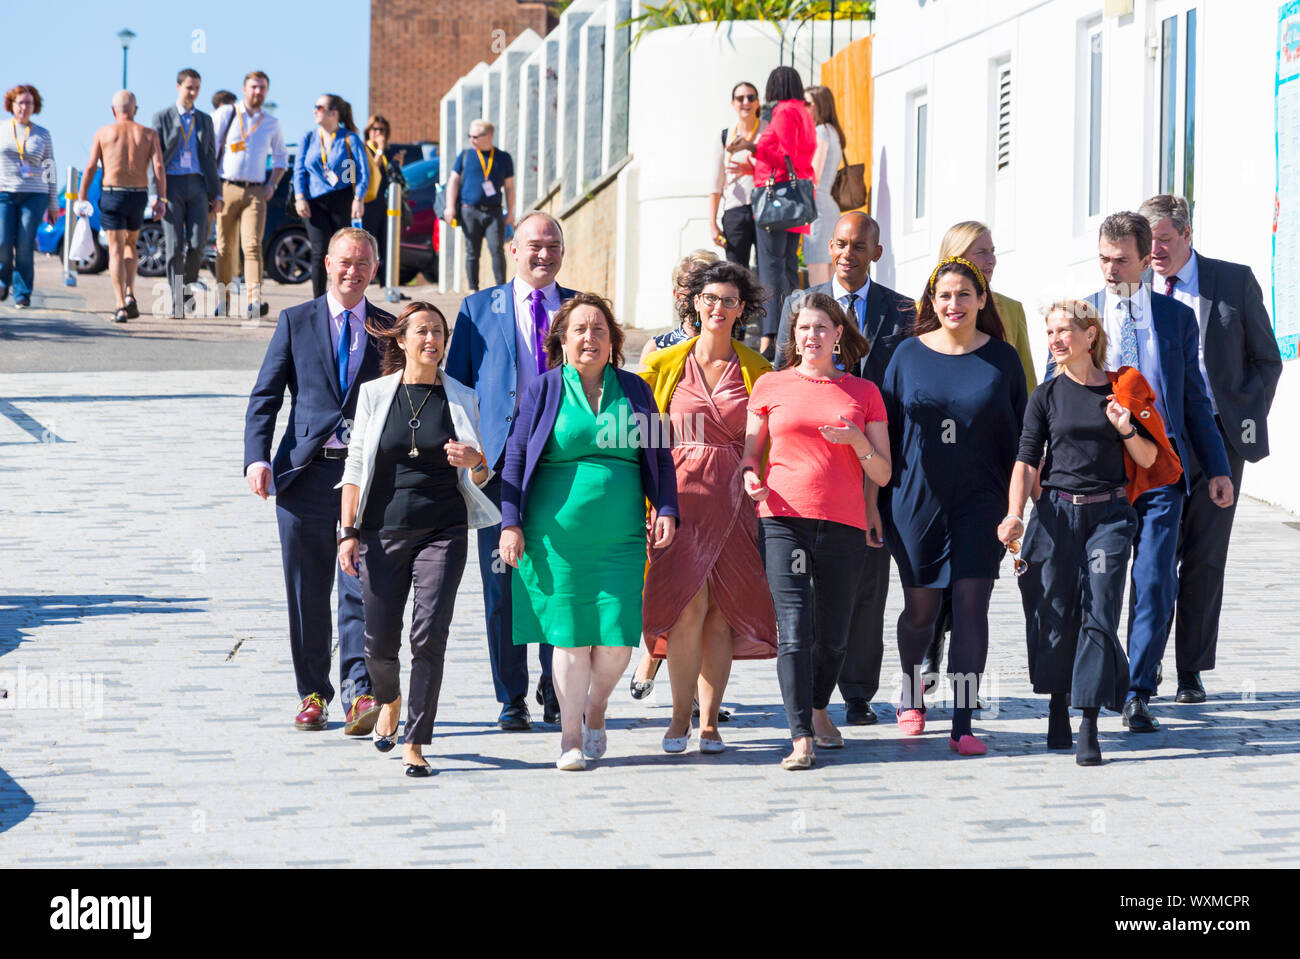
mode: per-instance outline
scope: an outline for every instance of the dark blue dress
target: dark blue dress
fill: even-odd
[[[1015,348],[995,338],[969,354],[949,355],[933,351],[914,336],[899,343],[880,385],[888,416],[892,469],[891,484],[880,492],[880,506],[886,541],[897,563],[903,587],[943,588],[962,578],[996,578],[1005,551],[995,532],[1007,509],[1008,491],[1027,399],[1025,373]]]

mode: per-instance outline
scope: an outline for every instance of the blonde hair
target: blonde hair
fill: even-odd
[[[349,239],[359,243],[368,243],[375,259],[378,260],[378,246],[376,238],[365,229],[349,226],[338,229],[331,237],[327,247],[327,254],[331,254],[339,242]]]
[[[1089,300],[1063,299],[1051,303],[1044,312],[1044,321],[1058,313],[1066,315],[1073,327],[1081,332],[1085,332],[1089,329],[1095,329],[1096,335],[1089,352],[1094,366],[1104,370],[1107,353],[1107,339],[1101,315],[1095,306]],[[1062,368],[1058,363],[1056,370],[1058,376]]]
[[[942,240],[939,255],[940,261],[949,257],[962,257],[982,234],[991,234],[989,227],[980,221],[969,220],[956,223],[947,230]]]

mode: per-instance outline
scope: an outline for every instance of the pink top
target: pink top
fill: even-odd
[[[767,417],[770,440],[766,483],[771,493],[758,507],[759,517],[796,517],[825,520],[867,529],[862,465],[850,445],[829,443],[819,432],[819,427],[843,425],[838,417],[844,415],[863,430],[868,422],[886,422],[886,412],[880,392],[874,383],[850,374],[831,381],[808,378],[793,368],[763,375],[755,384],[748,409]]]
[[[784,160],[789,155],[797,179],[811,180],[813,176],[813,161],[816,150],[816,133],[810,112],[802,100],[788,100],[777,103],[773,108],[771,120],[757,140],[754,158],[754,188],[757,192],[765,187],[770,173],[774,182],[779,183],[790,179]],[[811,226],[792,227],[788,232],[808,234]]]

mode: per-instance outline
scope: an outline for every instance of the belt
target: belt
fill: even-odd
[[[102,191],[111,192],[136,193],[147,193],[147,188],[116,186],[102,186]]]
[[[1060,490],[1054,491],[1057,498],[1077,506],[1108,502],[1126,497],[1124,489],[1118,488],[1103,493],[1091,494],[1073,494]]]
[[[265,181],[259,182],[241,180],[227,179],[223,178],[222,182],[245,188],[260,187],[265,185]]]
[[[314,458],[320,460],[342,460],[348,457],[348,448],[339,448],[323,447]]]
[[[471,204],[470,205],[478,209],[491,210],[497,210],[501,209],[501,203],[499,200],[494,203],[483,203],[483,202]]]

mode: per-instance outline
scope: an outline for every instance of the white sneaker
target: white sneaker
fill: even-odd
[[[556,764],[556,769],[567,771],[578,771],[585,770],[586,766],[586,762],[581,749],[571,749],[564,752]]]
[[[589,729],[584,722],[582,724],[582,737],[583,741],[582,752],[588,759],[599,760],[607,751],[607,738],[606,729]]]

